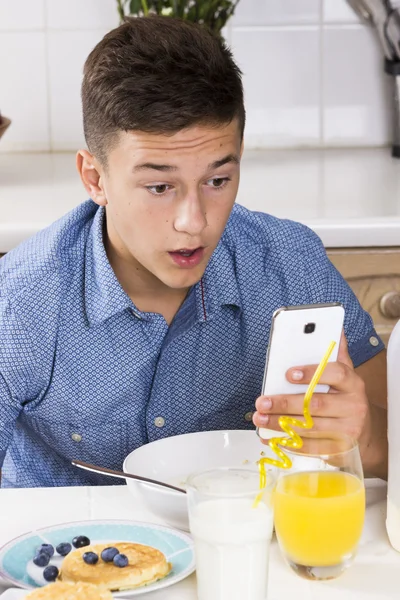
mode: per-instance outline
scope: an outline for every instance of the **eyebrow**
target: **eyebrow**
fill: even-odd
[[[164,172],[168,172],[177,171],[179,168],[173,165],[153,163],[151,162],[147,162],[136,166],[132,169],[134,173],[139,172],[145,170],[154,170]],[[213,162],[208,165],[208,170],[214,170],[226,164],[230,163],[239,164],[240,161],[238,156],[234,154],[230,154],[220,159]]]
[[[225,165],[226,164],[230,163],[239,164],[240,160],[238,156],[234,154],[229,154],[223,158],[214,162],[209,164],[208,167],[209,170],[213,170]]]
[[[136,165],[133,169],[134,173],[145,170],[155,170],[164,172],[175,171],[178,169],[176,166],[164,164],[158,164],[149,162],[138,165]]]

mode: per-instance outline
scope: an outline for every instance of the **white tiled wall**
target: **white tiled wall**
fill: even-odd
[[[227,38],[243,71],[248,119],[246,137],[247,147],[358,146],[382,145],[391,141],[391,105],[390,80],[382,71],[382,52],[373,29],[361,24],[344,0],[240,0],[237,11],[227,30]],[[0,110],[14,121],[0,143],[0,152],[17,151],[74,150],[83,144],[80,105],[80,86],[83,63],[88,53],[107,31],[118,24],[115,0],[0,0]]]

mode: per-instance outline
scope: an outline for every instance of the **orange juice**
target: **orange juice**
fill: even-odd
[[[299,565],[319,567],[337,565],[350,556],[356,549],[363,527],[365,508],[365,491],[363,482],[354,476],[347,473],[334,471],[317,471],[313,472],[298,472],[281,477],[278,481],[274,496],[275,528],[282,550],[289,560]]]

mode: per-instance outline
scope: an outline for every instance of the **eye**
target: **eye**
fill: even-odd
[[[207,181],[207,185],[208,185],[212,188],[219,189],[225,187],[226,185],[230,180],[231,179],[227,177],[221,178],[223,177],[216,177],[218,178],[213,178]]]
[[[157,184],[150,186],[146,186],[147,190],[154,195],[158,195],[159,196],[163,195],[168,192],[171,188],[173,186],[171,186],[167,184]]]

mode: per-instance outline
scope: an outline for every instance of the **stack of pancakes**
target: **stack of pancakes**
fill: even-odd
[[[166,576],[171,570],[171,564],[167,562],[163,553],[153,547],[127,542],[119,542],[110,544],[96,544],[83,547],[73,551],[65,557],[62,563],[57,583],[52,583],[29,594],[27,598],[34,600],[111,600],[110,591],[124,591],[152,583]],[[106,563],[101,558],[101,552],[110,545],[118,549],[119,553],[126,555],[129,561],[128,565],[122,568],[116,566],[111,562]],[[84,552],[95,552],[99,557],[99,561],[94,565],[87,564],[83,559]]]
[[[111,591],[126,590],[152,583],[166,576],[171,571],[171,565],[167,562],[163,553],[153,547],[127,542],[119,542],[114,544],[96,544],[77,549],[66,556],[62,564],[59,579],[64,582],[83,582],[103,586]],[[101,553],[104,548],[111,545],[118,549],[119,553],[127,556],[129,563],[126,567],[120,568],[111,563],[104,562],[100,557]],[[83,557],[84,552],[95,552],[99,557],[97,565],[90,565],[84,562]]]

